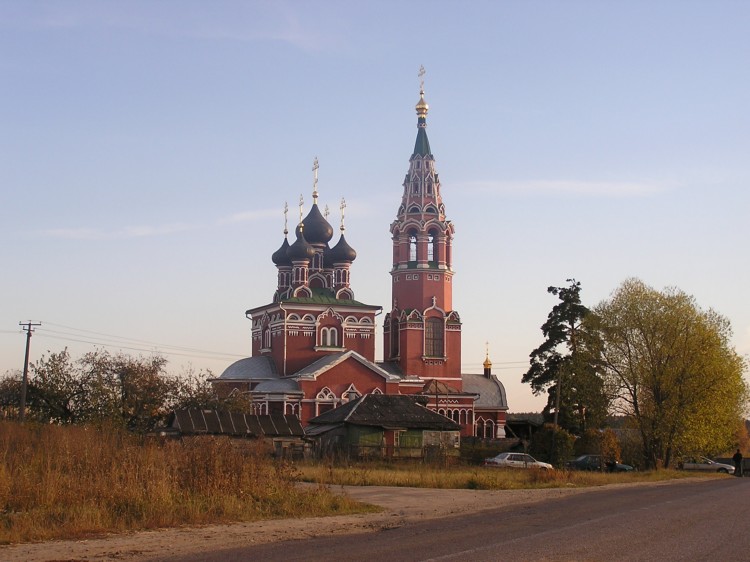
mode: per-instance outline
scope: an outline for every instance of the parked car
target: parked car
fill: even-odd
[[[713,461],[705,457],[686,457],[678,463],[678,469],[687,470],[709,472],[715,472],[729,474],[734,474],[735,470],[734,466]]]
[[[566,463],[566,468],[573,470],[603,471],[612,472],[629,472],[634,470],[633,466],[617,462],[607,462],[603,460],[601,455],[594,455],[589,454],[582,455],[573,460]]]
[[[537,468],[543,470],[549,470],[554,469],[552,465],[537,460],[528,454],[504,452],[490,458],[485,458],[483,465],[490,467],[530,468]]]

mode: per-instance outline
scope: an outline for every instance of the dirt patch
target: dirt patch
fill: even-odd
[[[57,541],[0,547],[0,558],[9,562],[65,561],[70,562],[107,560],[112,561],[155,560],[176,556],[278,541],[341,534],[368,532],[397,527],[413,521],[444,517],[465,513],[538,502],[613,487],[486,491],[474,490],[445,490],[441,489],[343,486],[335,489],[355,499],[383,507],[383,512],[372,514],[275,520],[197,527],[175,528],[139,532],[78,541]],[[633,485],[665,485],[669,482]]]

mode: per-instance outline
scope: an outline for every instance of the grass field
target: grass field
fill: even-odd
[[[367,511],[368,507],[331,492],[323,486],[301,487],[296,485],[298,475],[290,465],[273,461],[262,443],[209,438],[190,441],[168,441],[142,440],[128,433],[79,427],[39,426],[0,422],[0,544],[63,538],[76,538],[101,533],[184,525],[290,517],[315,516]]]

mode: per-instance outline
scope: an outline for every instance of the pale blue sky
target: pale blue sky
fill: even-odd
[[[513,412],[540,408],[543,402],[519,382],[531,350],[541,342],[540,327],[556,300],[545,291],[573,276],[582,282],[584,302],[593,306],[633,275],[656,287],[677,286],[732,320],[738,352],[750,354],[749,242],[750,178],[750,3],[721,1],[271,2],[37,2],[0,0],[0,373],[23,366],[24,339],[16,323],[30,319],[45,322],[32,341],[32,359],[67,346],[76,357],[109,334],[142,341],[117,343],[125,350],[161,348],[175,373],[187,366],[220,372],[233,360],[250,353],[249,327],[243,311],[270,301],[276,282],[270,255],[282,242],[284,200],[294,209],[301,192],[310,208],[313,157],[320,158],[319,201],[337,211],[340,197],[347,197],[347,239],[358,252],[351,279],[358,300],[387,307],[390,299],[390,223],[395,217],[416,132],[417,70],[424,64],[429,136],[441,180],[448,217],[456,223],[454,305],[463,318],[464,369],[480,373],[486,340]]]

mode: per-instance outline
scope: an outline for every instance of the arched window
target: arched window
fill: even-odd
[[[398,319],[392,319],[391,324],[391,343],[390,350],[391,358],[395,358],[399,356],[400,351],[399,347],[400,341],[399,324]]]
[[[425,322],[425,355],[429,357],[443,357],[444,353],[444,341],[443,320],[436,318],[428,318]]]
[[[336,397],[333,393],[328,387],[325,387],[319,391],[316,397],[316,415],[319,415],[326,411],[333,409],[336,405]]]
[[[320,343],[322,347],[338,347],[338,330],[334,327],[322,327],[321,330],[321,339]]]
[[[431,232],[428,236],[427,257],[427,261],[434,262],[436,258],[435,245],[435,237]]]
[[[266,349],[270,349],[271,347],[271,332],[270,328],[266,328],[266,329],[264,333],[264,348]]]
[[[410,232],[409,239],[409,262],[417,262],[417,239],[416,234]]]

